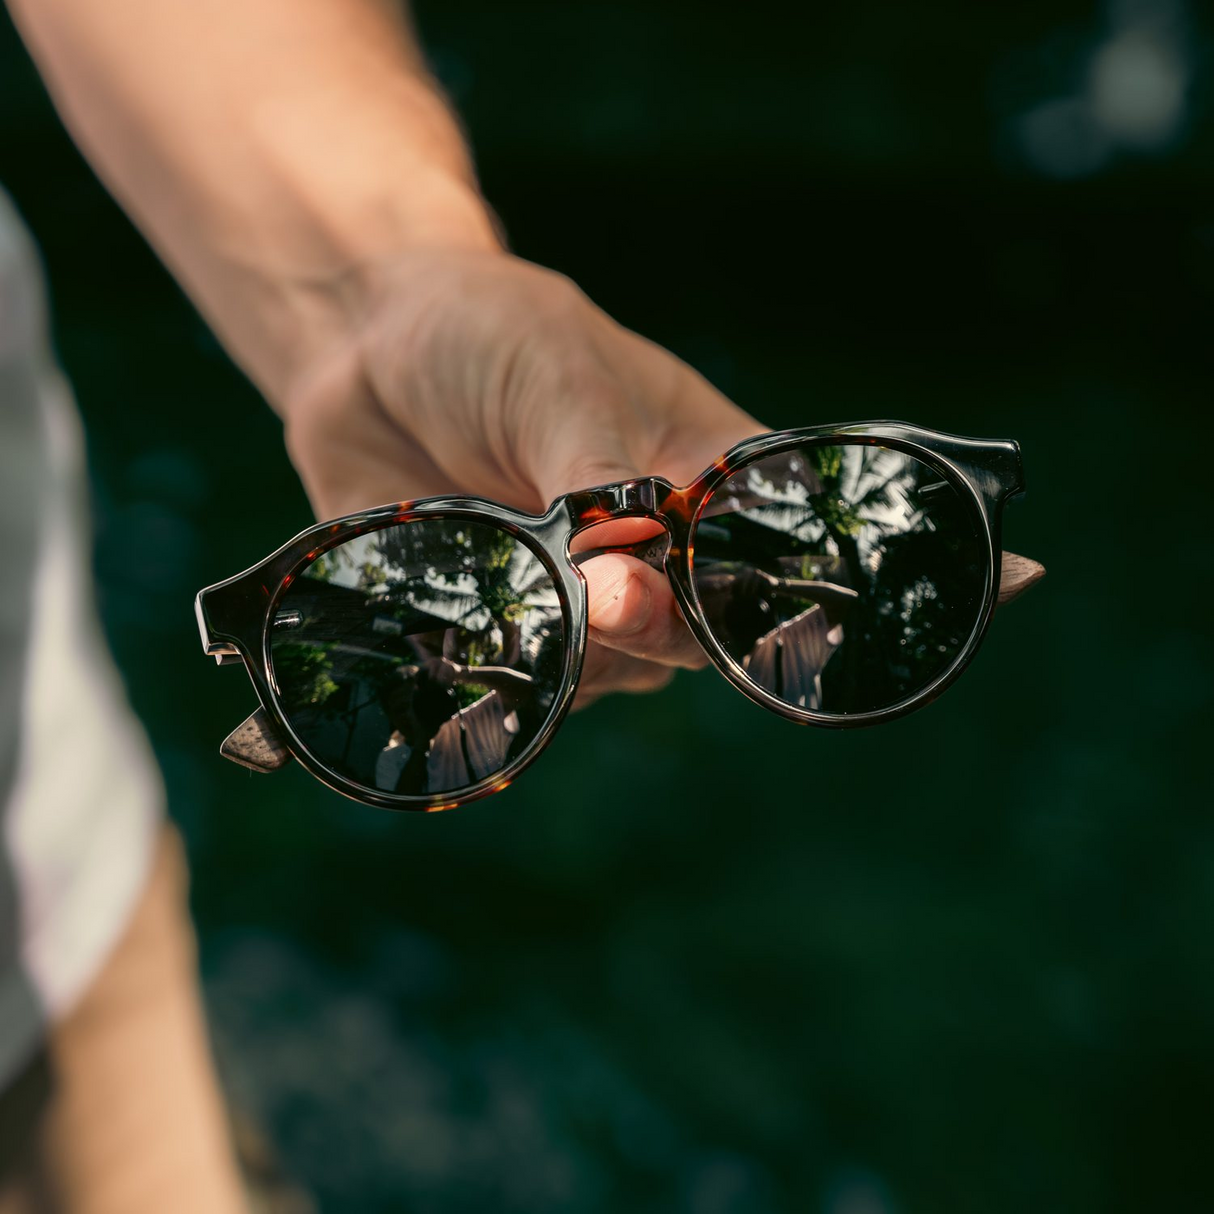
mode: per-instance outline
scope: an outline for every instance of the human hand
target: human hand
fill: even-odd
[[[288,447],[318,516],[325,519],[389,501],[449,493],[477,493],[536,513],[564,492],[642,475],[662,475],[685,485],[733,443],[764,429],[674,356],[613,322],[564,277],[499,252],[427,249],[378,265],[350,335],[307,364],[283,405]],[[609,690],[647,691],[666,684],[677,666],[701,667],[705,658],[683,623],[666,578],[641,561],[612,552],[581,565],[588,584],[590,640],[579,696],[581,704]],[[591,547],[648,535],[642,522],[604,524]]]

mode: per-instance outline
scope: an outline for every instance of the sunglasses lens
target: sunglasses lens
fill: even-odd
[[[728,477],[707,501],[694,533],[693,581],[706,620],[717,641],[751,681],[789,705],[831,715],[863,714],[890,708],[921,691],[952,666],[978,624],[988,579],[987,541],[976,506],[936,468],[900,451],[867,444],[804,445],[756,460]]]
[[[459,792],[496,776],[528,750],[547,721],[563,679],[565,636],[561,598],[547,567],[524,542],[490,524],[461,518],[426,518],[361,535],[320,554],[288,585],[271,622],[271,666],[281,708],[298,738],[321,764],[353,783],[387,794],[419,796]]]

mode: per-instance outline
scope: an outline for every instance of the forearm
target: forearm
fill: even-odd
[[[107,184],[144,231],[244,368],[276,405],[289,398],[293,379],[312,353],[337,340],[362,305],[363,267],[421,245],[479,249],[496,247],[492,223],[481,201],[458,127],[429,80],[406,24],[390,5],[374,0],[10,0],[15,16],[73,134]]]

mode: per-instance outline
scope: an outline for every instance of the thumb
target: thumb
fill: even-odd
[[[553,422],[540,448],[540,454],[531,471],[531,478],[537,489],[545,508],[562,495],[604,484],[633,479],[643,474],[628,451],[619,427],[611,415],[601,415],[598,420],[584,415]]]
[[[665,577],[642,562],[623,554],[613,553],[589,560],[579,567],[587,585],[589,624],[595,639],[617,641],[612,647],[648,656],[637,651],[654,647],[656,622],[664,623],[656,632],[665,635],[671,615],[677,615],[672,593]],[[543,463],[532,474],[546,506],[564,494],[645,475],[628,452],[620,427],[609,410],[573,414],[555,422],[546,437]],[[623,544],[652,536],[661,526],[640,518],[603,522],[582,533],[574,547],[582,550]]]

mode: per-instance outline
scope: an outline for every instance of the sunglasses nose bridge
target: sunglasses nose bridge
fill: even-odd
[[[643,516],[660,517],[662,503],[673,488],[668,481],[658,477],[644,477],[591,488],[567,495],[565,500],[573,527],[577,530],[617,518]]]

